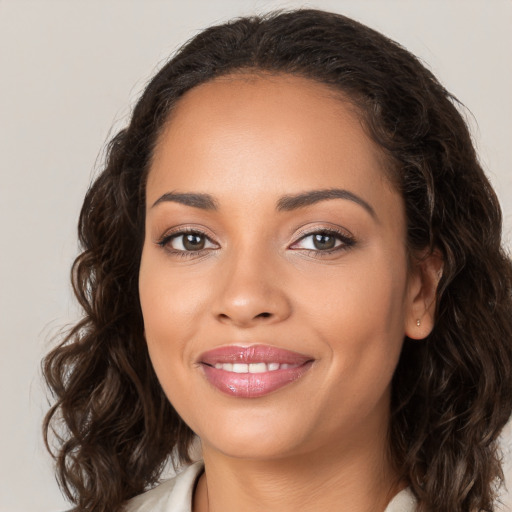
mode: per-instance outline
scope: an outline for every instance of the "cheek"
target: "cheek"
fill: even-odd
[[[300,308],[319,338],[330,353],[332,378],[341,380],[350,379],[371,385],[381,381],[382,386],[387,385],[396,366],[404,338],[404,321],[406,310],[406,264],[394,264],[382,258],[375,258],[372,264],[366,264],[362,260],[341,272],[334,272],[326,278],[317,280],[315,286],[303,286]]]
[[[163,342],[169,337],[164,334],[174,329],[178,332],[194,328],[198,314],[202,313],[204,302],[204,275],[195,275],[198,273],[190,268],[176,269],[167,261],[165,253],[161,249],[145,248],[142,255],[139,276],[139,291],[146,332],[159,331],[164,337],[158,336],[159,340]]]
[[[355,263],[344,268],[336,268],[329,272],[306,278],[299,284],[295,294],[306,314],[316,319],[319,324],[340,334],[370,330],[377,332],[403,331],[403,322],[406,306],[406,264],[394,264],[380,258],[355,258]]]
[[[189,368],[194,363],[191,354],[192,347],[186,341],[194,339],[199,326],[198,318],[204,314],[204,299],[201,293],[202,288],[194,285],[189,279],[186,283],[179,279],[180,274],[166,272],[159,255],[155,256],[143,252],[139,276],[139,293],[144,322],[145,336],[150,356],[156,373],[165,391],[169,393],[169,388],[185,368]]]

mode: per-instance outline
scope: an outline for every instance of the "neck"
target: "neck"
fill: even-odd
[[[387,454],[386,443],[382,443],[381,450],[377,450],[374,444],[369,446],[362,443],[357,445],[337,447],[330,445],[321,450],[270,460],[251,460],[226,456],[203,443],[205,471],[198,484],[194,500],[194,512],[274,512],[296,512],[339,511],[342,503],[344,509],[353,512],[383,512],[390,500],[403,486],[399,481]]]

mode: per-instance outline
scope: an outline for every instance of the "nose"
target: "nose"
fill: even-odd
[[[215,299],[213,310],[214,315],[219,322],[242,328],[250,327],[262,324],[270,324],[280,322],[289,317],[292,310],[291,303],[286,292],[283,278],[276,263],[269,254],[252,251],[245,251],[245,256],[240,250],[236,254],[232,254],[229,262],[225,261],[222,270],[218,275],[219,281],[218,292]]]

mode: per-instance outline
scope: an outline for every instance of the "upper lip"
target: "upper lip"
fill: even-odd
[[[311,356],[280,348],[268,345],[257,344],[245,347],[234,345],[223,346],[204,352],[199,358],[199,362],[213,366],[218,363],[266,363],[273,363],[301,365],[314,359]]]

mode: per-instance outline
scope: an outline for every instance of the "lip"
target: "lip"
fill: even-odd
[[[314,360],[311,356],[266,345],[253,345],[246,347],[232,345],[217,348],[203,353],[198,360],[209,383],[225,394],[242,398],[254,398],[266,395],[300,379],[310,368]],[[216,368],[215,365],[232,363],[250,364],[261,363],[278,363],[289,367],[276,369],[259,373],[237,373],[220,368]]]

